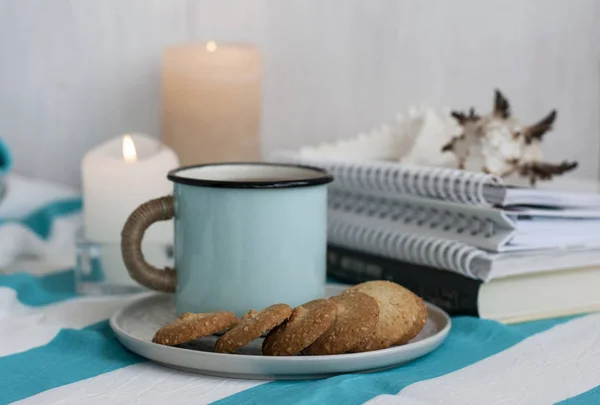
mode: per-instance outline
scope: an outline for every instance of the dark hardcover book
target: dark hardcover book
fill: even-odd
[[[451,315],[464,315],[479,316],[478,307],[478,297],[481,281],[469,278],[453,272],[409,263],[348,249],[329,244],[327,258],[327,272],[329,277],[342,283],[355,284],[373,280],[390,280],[407,288],[424,299],[440,307]]]

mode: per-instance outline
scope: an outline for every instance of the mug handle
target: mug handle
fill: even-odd
[[[162,292],[174,292],[177,282],[176,269],[167,267],[162,270],[148,263],[143,256],[141,245],[145,231],[154,223],[158,221],[165,221],[173,218],[175,210],[174,205],[174,201],[172,196],[166,196],[151,200],[141,205],[133,212],[129,216],[121,232],[121,250],[124,263],[132,279],[144,286]]]

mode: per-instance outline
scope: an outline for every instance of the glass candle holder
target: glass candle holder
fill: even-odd
[[[129,294],[150,291],[136,282],[129,275],[122,258],[120,241],[112,243],[90,241],[85,238],[85,233],[82,229],[78,234],[77,242],[75,274],[75,284],[78,293],[82,295],[106,295]],[[159,267],[172,267],[174,262],[172,244],[149,242],[142,245],[142,251],[149,262]]]

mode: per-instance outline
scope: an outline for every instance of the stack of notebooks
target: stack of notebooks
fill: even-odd
[[[329,189],[328,212],[328,275],[342,282],[355,283],[377,279],[388,279],[403,285],[454,315],[472,315],[507,323],[584,313],[600,309],[600,294],[595,286],[600,285],[600,194],[564,192],[505,186],[501,179],[491,175],[459,170],[374,161],[348,161],[280,154],[274,160],[319,166],[328,170],[336,177]]]

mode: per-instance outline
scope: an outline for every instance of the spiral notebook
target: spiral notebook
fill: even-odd
[[[454,240],[493,252],[559,248],[566,249],[591,247],[600,245],[600,209],[560,209],[548,210],[519,207],[513,207],[501,209],[459,204],[396,194],[379,192],[363,193],[338,189],[334,187],[329,191],[328,208],[329,214],[347,223],[373,224],[393,231]]]
[[[529,251],[518,251],[498,253],[492,253],[456,240],[427,236],[403,230],[386,227],[368,220],[348,221],[341,213],[328,214],[328,242],[342,247],[401,261],[455,272],[471,278],[487,282],[494,279],[517,275],[590,266],[600,264],[600,244],[595,247],[560,249],[544,249]]]
[[[332,244],[407,262],[453,271],[484,281],[505,276],[586,266],[600,263],[600,194],[508,187],[500,178],[487,174],[444,168],[418,166],[385,161],[357,160],[346,160],[296,152],[277,152],[270,157],[272,161],[309,165],[323,168],[332,173],[335,179],[329,187],[328,214],[328,241]]]
[[[563,208],[600,208],[600,194],[514,187],[508,186],[499,177],[488,174],[447,168],[422,166],[385,161],[355,160],[346,160],[339,158],[330,158],[297,152],[278,151],[272,154],[269,160],[310,165],[324,168],[333,174],[335,188],[353,191],[394,193],[476,206],[493,207],[528,206]]]

